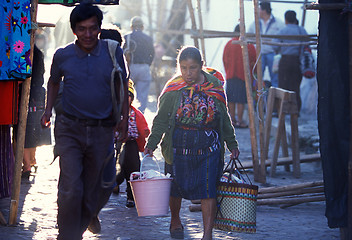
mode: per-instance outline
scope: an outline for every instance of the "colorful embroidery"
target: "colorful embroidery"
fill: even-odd
[[[132,108],[129,116],[128,133],[128,139],[130,140],[134,140],[138,138],[138,132],[136,120],[136,115],[134,110]]]
[[[193,127],[207,126],[209,124],[215,119],[216,109],[215,103],[212,97],[201,91],[195,91],[185,89],[182,92],[181,102],[176,114],[176,121],[182,125]]]
[[[3,51],[0,55],[0,80],[15,80],[24,79],[30,76],[31,72],[31,64],[29,56],[30,54],[30,32],[31,28],[30,15],[30,0],[8,0],[0,2],[0,9],[1,13],[0,15],[2,26],[0,29],[1,33],[0,44],[0,51]]]

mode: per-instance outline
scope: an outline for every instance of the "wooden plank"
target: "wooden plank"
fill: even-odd
[[[325,196],[323,195],[320,195],[316,196],[304,197],[290,198],[286,198],[268,199],[261,199],[257,200],[257,205],[269,205],[288,204],[298,204],[302,203],[311,202],[325,201]]]
[[[305,163],[309,162],[320,161],[321,159],[320,153],[315,153],[317,154],[313,154],[301,155],[300,158],[300,163]],[[277,159],[277,165],[293,164],[292,163],[292,157],[282,157]],[[245,169],[252,168],[253,166],[251,161],[241,161],[242,164]],[[271,165],[271,159],[267,159],[265,162],[265,166],[267,167]]]
[[[6,221],[4,216],[3,215],[1,211],[0,212],[0,224],[3,225],[7,225],[7,221]]]
[[[258,199],[276,198],[279,197],[287,196],[300,195],[308,193],[323,193],[324,191],[324,186],[317,186],[319,187],[303,188],[295,189],[288,191],[283,191],[272,193],[259,193],[258,195]]]
[[[285,191],[289,191],[297,189],[307,188],[311,187],[315,187],[324,185],[324,182],[322,181],[315,181],[311,182],[306,182],[304,183],[294,184],[283,186],[275,187],[259,188],[258,191],[259,194],[270,193],[281,192]]]

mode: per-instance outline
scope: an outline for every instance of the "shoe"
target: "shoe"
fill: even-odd
[[[94,216],[91,220],[88,227],[88,230],[94,234],[100,233],[101,231],[101,227],[100,222],[98,216]]]
[[[171,226],[170,225],[170,230],[169,228],[171,238],[178,239],[184,239],[184,228],[182,224],[181,227],[171,230]]]
[[[119,195],[120,189],[119,190],[119,185],[115,186],[113,189],[113,193],[117,195]]]
[[[233,126],[236,128],[248,128],[248,125],[246,124],[242,121],[240,122],[241,121],[236,121],[235,125]]]
[[[135,202],[132,200],[127,200],[126,205],[126,207],[131,208],[135,207]]]

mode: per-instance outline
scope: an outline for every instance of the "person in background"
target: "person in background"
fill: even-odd
[[[154,51],[153,40],[152,38],[143,32],[144,28],[144,25],[141,17],[136,16],[131,19],[131,24],[130,24],[132,32],[125,36],[124,53],[129,66],[130,74],[130,78],[135,82],[136,96],[140,104],[139,109],[143,114],[147,106],[150,84],[152,80],[150,67],[153,61],[155,53]]]
[[[277,35],[280,30],[286,26],[280,19],[276,18],[272,15],[272,11],[270,2],[261,1],[259,5],[260,29],[260,34],[265,35]],[[273,45],[261,44],[261,51],[262,69],[263,73],[267,67],[270,75],[271,86],[278,87],[278,78],[277,74],[272,71],[273,64],[275,53]],[[255,22],[249,26],[249,33],[255,33],[256,29],[255,28]]]
[[[98,214],[100,210],[109,199],[113,186],[105,189],[102,185],[102,179],[108,172],[112,177],[116,174],[113,144],[114,144],[114,127],[120,132],[122,141],[126,136],[128,124],[128,111],[123,111],[122,120],[117,124],[117,120],[113,118],[113,104],[111,90],[111,74],[114,68],[107,42],[99,39],[103,15],[102,11],[98,7],[88,3],[81,3],[72,10],[70,17],[71,28],[76,37],[76,41],[56,51],[53,58],[48,86],[47,103],[45,111],[41,119],[42,127],[49,127],[52,109],[60,87],[60,83],[63,79],[62,105],[63,111],[57,118],[55,126],[55,134],[58,154],[60,158],[60,174],[58,188],[58,216],[59,240],[81,240],[83,234],[87,228],[94,233],[98,233],[101,229]],[[115,54],[117,62],[120,66],[122,79],[127,91],[127,73],[122,49],[117,46]],[[124,101],[127,107],[127,93]]]
[[[275,46],[276,51],[280,53],[282,56],[279,63],[279,87],[288,90],[296,92],[296,98],[298,106],[298,110],[300,111],[301,105],[300,90],[300,86],[302,79],[302,75],[300,65],[300,55],[302,51],[303,45],[297,45],[293,46]],[[286,26],[278,33],[281,35],[308,35],[304,28],[297,25],[298,21],[296,17],[296,12],[291,10],[285,11],[285,20]],[[282,40],[277,40],[278,42],[287,43],[297,42],[297,40],[292,40],[284,39]]]
[[[43,129],[40,124],[40,119],[44,112],[46,91],[42,85],[44,84],[44,55],[40,49],[34,44],[34,50],[31,83],[29,102],[27,121],[25,139],[23,158],[22,178],[28,179],[31,173],[31,168],[34,167],[36,173],[37,169],[37,164],[35,155],[37,147],[43,145],[51,145],[51,130],[47,128],[48,129]]]
[[[236,158],[240,155],[234,131],[226,106],[225,94],[223,88],[224,80],[221,73],[211,68],[203,67],[203,60],[200,52],[197,48],[190,46],[185,46],[180,51],[177,59],[179,72],[170,80],[166,84],[159,98],[157,114],[154,119],[151,134],[148,139],[144,153],[151,156],[162,138],[161,149],[165,162],[165,172],[170,173],[173,179],[171,188],[170,205],[171,215],[170,232],[171,238],[184,239],[184,229],[180,217],[180,211],[182,198],[192,200],[201,199],[201,203],[204,231],[202,240],[212,239],[212,230],[216,212],[216,186],[221,176],[224,163],[225,141],[232,157]]]
[[[144,152],[145,143],[148,136],[150,132],[148,125],[141,111],[132,106],[135,90],[133,86],[133,82],[130,78],[129,83],[128,91],[129,101],[129,117],[128,134],[127,141],[123,143],[123,149],[121,153],[119,158],[120,172],[117,174],[116,179],[117,186],[114,189],[114,193],[119,193],[119,186],[125,179],[127,184],[126,193],[127,191],[127,196],[126,207],[131,208],[135,206],[134,198],[132,192],[131,187],[129,183],[131,172],[140,172],[140,159],[139,152]],[[116,141],[118,141],[118,131],[116,134]]]
[[[243,120],[243,116],[245,105],[247,102],[245,80],[245,76],[242,51],[240,44],[235,44],[231,41],[238,41],[240,37],[234,37],[226,44],[224,49],[223,56],[223,62],[226,74],[226,91],[228,107],[233,126],[236,128],[247,128],[248,126]],[[255,48],[253,44],[248,44],[248,53],[250,69],[251,74],[254,67],[256,60],[256,52]],[[240,27],[238,24],[235,28],[235,33],[240,34]],[[237,111],[237,119],[236,116],[236,109]]]

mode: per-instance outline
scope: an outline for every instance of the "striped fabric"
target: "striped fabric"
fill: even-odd
[[[8,125],[0,125],[0,198],[10,197],[11,186],[13,173],[14,161],[13,148],[12,150],[10,131],[10,126]]]

